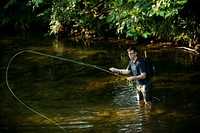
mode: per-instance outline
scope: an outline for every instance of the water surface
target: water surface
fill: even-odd
[[[140,44],[134,44],[139,49],[141,56],[144,50],[148,50],[148,55],[155,63],[157,71],[156,75],[153,79],[154,90],[153,95],[154,111],[147,110],[142,106],[138,106],[136,101],[134,89],[129,86],[126,80],[126,76],[117,76],[95,68],[78,63],[69,62],[62,60],[36,54],[25,52],[15,57],[11,63],[8,74],[8,81],[11,88],[15,95],[23,102],[31,108],[46,116],[63,127],[66,132],[111,132],[115,133],[134,132],[150,133],[161,132],[165,133],[190,132],[194,132],[198,127],[200,117],[198,109],[200,101],[199,99],[200,89],[199,87],[200,73],[199,69],[200,61],[199,55],[185,51],[182,51],[172,48],[151,49]],[[115,42],[115,40],[96,40],[85,42],[77,42],[70,40],[49,40],[24,36],[26,37],[2,37],[0,42],[1,48],[1,68],[2,74],[1,81],[1,112],[0,131],[5,132],[34,133],[34,132],[49,133],[62,132],[64,131],[50,121],[31,111],[25,107],[13,97],[5,83],[5,73],[8,61],[13,55],[22,50],[27,49],[40,52],[89,64],[99,66],[107,71],[109,67],[114,66],[125,69],[129,60],[126,50],[130,45]]]

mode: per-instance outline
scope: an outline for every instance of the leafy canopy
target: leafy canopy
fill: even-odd
[[[156,19],[165,19],[165,20],[169,19],[178,13],[179,10],[183,9],[184,5],[187,1],[185,0],[174,1],[168,0],[127,0],[129,1],[123,0],[115,0],[109,3],[109,5],[110,11],[108,15],[107,20],[110,24],[111,28],[116,28],[117,30],[117,34],[124,34],[128,37],[132,37],[136,40],[137,40],[139,35],[144,36],[142,37],[146,38],[150,35],[152,35],[152,32],[150,27],[151,25],[151,21],[153,21]]]
[[[188,1],[186,0],[50,0],[9,0],[7,1],[2,1],[0,6],[2,10],[0,13],[0,21],[1,25],[10,27],[11,23],[16,28],[23,30],[39,25],[43,27],[49,27],[49,34],[58,36],[62,35],[69,36],[106,36],[115,31],[118,37],[125,36],[137,40],[141,36],[145,38],[151,37],[155,37],[158,39],[163,39],[177,42],[181,40],[190,44],[194,44],[198,42],[199,31],[200,27],[199,23],[200,19],[198,14],[199,10],[194,7],[200,6],[200,2],[193,0]]]

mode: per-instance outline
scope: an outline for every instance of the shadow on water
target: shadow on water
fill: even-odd
[[[198,128],[199,118],[199,84],[199,78],[200,74],[199,67],[200,61],[199,56],[189,53],[170,48],[164,49],[157,50],[149,49],[149,55],[154,61],[156,65],[157,73],[153,80],[154,89],[153,96],[154,110],[150,111],[137,104],[134,88],[129,85],[126,80],[126,76],[116,76],[97,69],[79,64],[30,53],[23,53],[16,57],[11,64],[8,75],[10,86],[17,97],[21,99],[25,104],[43,114],[62,126],[68,132],[111,132],[115,133],[132,132],[152,133],[159,132],[192,132]],[[6,44],[2,39],[1,43],[2,51],[1,71],[4,72],[8,61],[17,51],[24,49],[29,49],[94,65],[99,66],[107,70],[109,67],[114,66],[122,68],[126,68],[128,60],[126,49],[129,45],[113,44],[111,40],[103,41],[95,41],[88,43],[78,43],[68,40],[62,40],[38,42],[37,40],[33,41],[30,45],[20,45],[20,41],[6,41]],[[60,128],[48,120],[34,113],[23,106],[10,94],[4,81],[1,84],[1,113],[0,130],[3,132],[49,133],[62,132]],[[139,45],[138,47],[141,53],[147,47]],[[3,77],[5,77],[5,73],[2,73]]]

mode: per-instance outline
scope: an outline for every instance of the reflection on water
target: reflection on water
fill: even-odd
[[[140,132],[144,133],[167,132],[190,132],[194,129],[197,129],[200,115],[198,111],[199,105],[199,84],[200,76],[199,67],[200,61],[199,56],[189,53],[168,48],[159,50],[149,50],[149,55],[154,61],[156,65],[157,73],[153,80],[154,85],[153,96],[154,110],[150,111],[137,104],[134,88],[127,83],[125,76],[116,76],[94,68],[74,63],[34,54],[30,53],[24,53],[16,57],[11,64],[8,77],[10,86],[17,97],[30,107],[45,115],[62,126],[68,132],[117,132],[121,133],[128,132]],[[104,41],[97,41],[89,45],[81,44],[76,44],[69,41],[61,41],[57,40],[50,43],[41,42],[41,46],[37,43],[25,47],[29,49],[54,55],[99,66],[106,70],[110,67],[113,66],[126,68],[129,59],[126,55],[126,45],[121,45],[109,43]],[[48,120],[38,115],[27,109],[15,100],[8,90],[6,84],[1,84],[1,110],[0,130],[3,132],[20,132],[32,133],[36,132],[47,133],[64,132]],[[23,45],[17,49],[13,49],[16,45],[11,40],[12,45],[8,47],[7,44],[2,44],[3,51],[1,71],[5,71],[8,60],[20,49],[24,49]],[[141,54],[145,47],[139,45]],[[193,125],[190,124],[192,121]]]
[[[122,89],[121,85],[120,86],[121,89],[116,89],[118,90],[114,91],[115,96],[114,97],[113,103],[116,104],[120,106],[133,106],[137,105],[136,94],[135,88],[127,86],[125,89]]]

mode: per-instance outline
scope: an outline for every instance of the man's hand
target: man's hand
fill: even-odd
[[[134,81],[135,80],[135,76],[130,76],[132,77],[128,77],[127,80],[130,81]]]
[[[108,69],[113,72],[117,72],[119,70],[113,67],[112,67]]]

